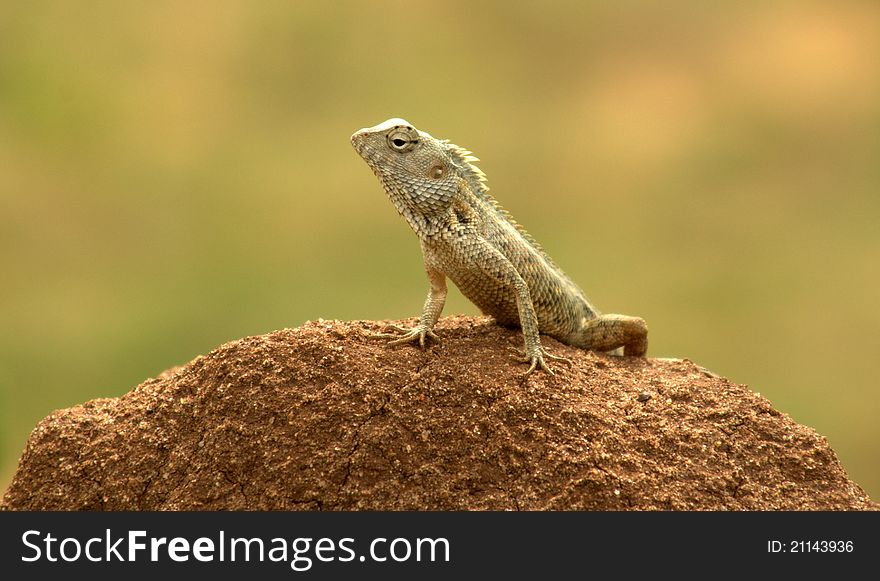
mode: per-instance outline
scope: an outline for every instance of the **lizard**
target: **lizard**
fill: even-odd
[[[647,351],[647,323],[640,317],[601,313],[516,220],[489,193],[486,176],[475,163],[480,160],[468,150],[443,139],[437,139],[400,118],[391,118],[378,125],[356,131],[350,138],[354,148],[378,178],[390,200],[418,237],[430,288],[418,324],[410,329],[392,325],[393,333],[381,333],[376,336],[391,339],[389,346],[416,342],[424,349],[427,340],[440,341],[434,330],[447,298],[447,276],[464,296],[503,326],[521,328],[525,348],[517,351],[520,363],[528,363],[527,376],[537,369],[554,374],[546,360],[570,361],[550,353],[540,343],[541,332],[563,343],[585,349],[629,356],[644,356]]]

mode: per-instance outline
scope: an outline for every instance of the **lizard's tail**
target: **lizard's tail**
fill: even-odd
[[[622,347],[624,356],[643,356],[647,353],[648,341],[647,337],[648,331],[647,324],[642,318],[615,314],[604,314],[587,321],[581,331],[579,345],[583,348],[598,351],[607,352],[616,350]]]

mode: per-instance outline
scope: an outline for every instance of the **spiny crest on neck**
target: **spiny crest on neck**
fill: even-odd
[[[452,143],[448,140],[441,140],[457,167],[462,173],[476,196],[488,202],[501,217],[513,226],[521,234],[523,238],[542,254],[549,263],[556,266],[540,245],[512,216],[508,211],[501,206],[493,196],[489,194],[486,174],[474,163],[480,160],[471,151]]]
[[[479,196],[489,198],[487,194],[489,190],[486,176],[482,170],[474,163],[480,160],[470,151],[452,143],[447,140],[441,140],[457,168],[464,176],[472,187],[474,193]]]

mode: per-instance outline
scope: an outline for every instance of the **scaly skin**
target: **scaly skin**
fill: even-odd
[[[525,338],[521,361],[530,365],[527,374],[539,368],[553,374],[544,359],[564,359],[550,354],[541,346],[539,333],[545,333],[569,345],[606,352],[622,349],[626,356],[644,356],[647,350],[647,328],[644,319],[622,315],[602,315],[532,238],[488,193],[484,175],[474,163],[477,159],[469,151],[416,129],[405,120],[394,118],[373,127],[362,129],[351,136],[351,143],[379,179],[392,202],[419,238],[430,287],[419,323],[412,329],[395,328],[399,335],[379,335],[396,339],[390,345],[417,341],[423,348],[427,339],[438,341],[433,329],[442,311],[447,294],[446,277],[450,278],[467,298],[502,325],[520,327]]]

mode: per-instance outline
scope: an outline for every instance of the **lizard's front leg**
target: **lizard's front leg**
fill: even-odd
[[[373,335],[377,337],[394,339],[387,344],[391,346],[418,341],[419,345],[424,349],[426,342],[426,338],[439,342],[439,337],[433,332],[433,328],[438,320],[444,306],[447,295],[446,277],[442,272],[426,265],[426,270],[430,284],[429,292],[423,308],[419,323],[415,327],[407,329],[396,325],[388,326],[399,334],[384,333]]]
[[[484,273],[492,278],[501,282],[515,293],[520,324],[524,339],[524,351],[515,350],[520,356],[519,362],[531,364],[524,375],[529,375],[538,368],[554,376],[554,373],[545,362],[545,358],[570,362],[568,359],[550,354],[541,346],[538,321],[527,284],[510,261],[499,251],[485,241],[479,251],[480,259],[478,263]]]
[[[524,338],[524,350],[513,349],[519,356],[519,362],[531,364],[525,374],[529,375],[538,368],[552,375],[556,375],[545,362],[545,358],[571,363],[569,359],[551,354],[541,345],[537,318],[526,283],[517,273],[520,282],[515,284],[515,289],[519,316]]]

